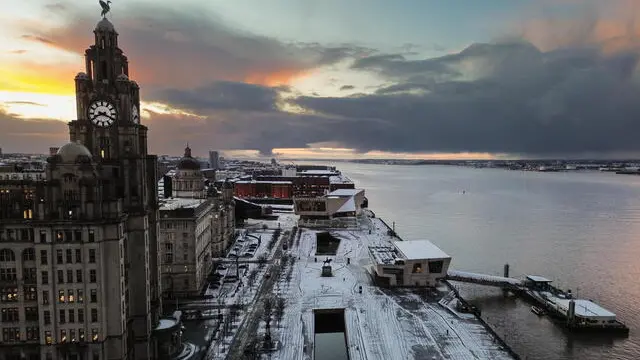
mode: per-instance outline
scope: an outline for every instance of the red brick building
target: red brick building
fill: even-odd
[[[277,181],[252,180],[248,181],[237,181],[234,185],[234,196],[241,198],[269,198],[288,199],[292,198],[293,190],[293,184],[289,181]]]

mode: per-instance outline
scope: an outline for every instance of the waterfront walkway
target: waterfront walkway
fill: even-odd
[[[291,280],[280,279],[279,286],[286,299],[287,305],[283,318],[272,330],[273,335],[280,343],[279,349],[271,354],[271,359],[312,359],[314,339],[314,309],[345,309],[346,333],[349,356],[351,360],[427,359],[513,359],[476,318],[460,317],[438,303],[439,297],[449,292],[446,288],[430,293],[426,289],[384,290],[372,285],[370,277],[365,268],[369,263],[368,246],[398,239],[390,236],[387,227],[378,219],[365,218],[359,221],[360,228],[349,230],[344,229],[332,231],[332,235],[342,239],[337,254],[332,259],[333,277],[321,277],[322,260],[326,258],[315,254],[315,230],[302,229],[301,238],[289,251],[296,260],[292,268]],[[361,285],[362,293],[358,292]]]

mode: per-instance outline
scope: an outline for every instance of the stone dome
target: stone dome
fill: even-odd
[[[75,79],[89,79],[88,75],[87,74],[83,72],[79,72],[76,76]]]
[[[202,169],[200,164],[196,159],[192,157],[191,152],[191,150],[188,145],[185,149],[185,153],[183,158],[178,162],[177,167],[178,170],[198,170]]]
[[[94,31],[98,31],[115,32],[115,29],[113,25],[108,19],[104,18],[102,20],[98,22]]]
[[[129,81],[129,79],[127,75],[123,73],[119,75],[118,75],[116,80],[119,81]]]
[[[89,150],[85,146],[78,142],[71,142],[64,145],[58,150],[57,155],[59,155],[64,163],[71,163],[76,162],[79,156],[85,156],[91,158],[92,156]]]

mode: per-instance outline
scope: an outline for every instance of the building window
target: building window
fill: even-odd
[[[96,261],[96,250],[94,249],[89,249],[89,263],[95,263]]]
[[[26,283],[30,284],[33,283],[37,283],[37,272],[36,268],[23,268],[23,279]]]
[[[25,301],[37,301],[37,290],[35,286],[24,286],[23,291],[24,291]]]
[[[38,307],[25,307],[25,320],[28,321],[38,321],[39,319]]]
[[[95,328],[91,330],[92,336],[91,334],[92,338],[92,341],[96,342],[97,340],[98,342],[98,329],[95,329]]]
[[[19,322],[19,315],[18,308],[3,308],[1,311],[1,318],[3,323],[8,323]]]
[[[78,322],[80,323],[84,323],[84,310],[82,309],[78,309]]]
[[[47,330],[46,332],[45,330],[45,341],[47,345],[51,345],[53,342],[52,334],[51,331]],[[50,354],[52,353],[47,353],[48,356],[52,355]]]
[[[95,242],[95,235],[94,230],[89,230],[88,237],[88,241],[91,242]]]
[[[29,249],[25,249],[22,254],[22,260],[25,261],[35,261],[35,250],[32,248],[27,248]]]
[[[62,343],[66,343],[67,339],[67,333],[65,329],[61,329],[63,330],[60,330],[60,342]]]
[[[423,272],[422,265],[421,263],[415,263],[413,266],[412,273],[421,273]]]
[[[80,283],[81,281],[82,283],[83,274],[81,269],[77,269],[79,270],[76,270],[76,281]]]
[[[66,252],[66,263],[68,264],[73,263],[72,249],[67,249]]]
[[[82,232],[79,230],[75,230],[74,233],[74,240],[78,242],[82,242]]]
[[[75,258],[76,263],[81,263],[82,261],[82,254],[81,249],[76,249],[75,252]]]
[[[92,303],[96,303],[97,301],[97,289],[91,289],[90,292],[90,302]]]
[[[16,268],[0,268],[0,280],[4,281],[11,282],[15,281],[17,278]]]
[[[69,331],[70,337],[70,341],[72,342],[76,342],[76,334],[75,329],[70,329],[70,333]],[[74,359],[73,358],[74,355],[75,357],[75,359],[73,360],[77,360],[77,354],[72,354],[72,357],[70,357],[70,360]]]
[[[39,340],[39,328],[37,327],[27,327],[26,330],[26,334],[27,340]]]
[[[48,257],[47,252],[46,250],[42,250],[40,251],[41,265],[47,265],[48,263]]]
[[[59,231],[56,232],[56,241],[59,242],[63,242],[64,240],[64,236],[63,232],[59,230]]]
[[[429,261],[428,264],[429,272],[432,273],[441,273],[443,269],[444,261],[442,260],[436,260],[434,261]]]
[[[67,283],[72,283],[73,281],[73,270],[69,269],[67,271]]]
[[[3,328],[3,342],[10,342],[19,341],[20,339],[20,329],[18,328]]]
[[[59,323],[61,324],[65,324],[66,322],[66,311],[64,309],[60,309],[59,312]]]
[[[75,311],[73,309],[69,309],[68,312],[68,319],[69,323],[75,323]]]
[[[63,264],[63,253],[61,249],[58,249],[56,252],[57,264]]]
[[[60,303],[65,303],[66,301],[65,293],[64,290],[59,290],[59,296],[58,298]]]
[[[59,284],[64,283],[64,274],[63,270],[57,270],[57,283]]]
[[[83,291],[82,289],[78,289],[77,292],[77,302],[79,303],[83,303]]]
[[[0,268],[0,280],[4,281],[11,282],[15,281],[17,278],[16,268]]]
[[[0,301],[4,303],[18,302],[18,289],[15,287],[3,287],[5,288],[0,288]]]
[[[90,270],[90,281],[91,283],[95,283],[97,280],[96,270],[95,269],[91,269],[93,270]]]
[[[166,242],[165,245],[164,263],[168,264],[172,264],[173,262],[173,243]]]
[[[42,230],[40,232],[40,242],[42,243],[46,243],[46,231]]]
[[[84,340],[85,342],[85,338],[84,329],[78,329],[79,339],[79,341],[83,342]]]
[[[48,305],[49,303],[49,291],[42,291],[42,304],[44,305]]]
[[[50,325],[51,323],[51,316],[50,311],[46,310],[43,313],[44,325]]]
[[[75,302],[74,290],[70,289],[68,291],[68,302],[71,303]]]
[[[15,261],[15,255],[13,251],[9,249],[4,249],[0,250],[0,262],[10,262]]]
[[[98,322],[98,312],[96,308],[92,308],[91,311],[91,322],[94,323]]]

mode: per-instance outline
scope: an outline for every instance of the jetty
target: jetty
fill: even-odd
[[[506,292],[510,292],[532,303],[536,306],[545,310],[550,317],[560,321],[567,328],[573,331],[600,331],[628,335],[629,329],[625,324],[617,319],[616,314],[608,310],[591,300],[574,298],[571,290],[564,291],[551,285],[552,280],[538,275],[528,275],[523,279],[509,278],[509,265],[504,266],[504,276],[499,276],[453,270],[448,270],[445,281],[452,281],[476,284],[478,285],[499,287]]]

